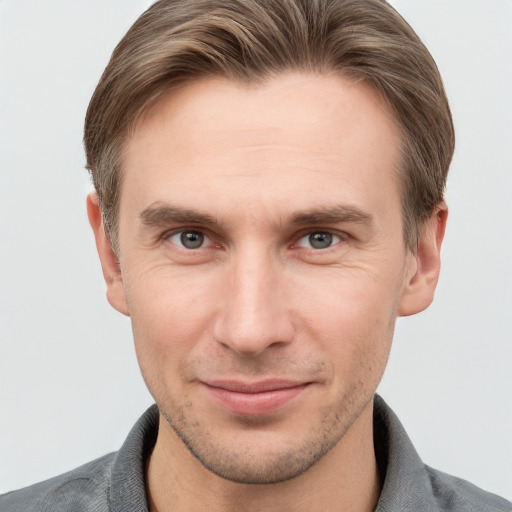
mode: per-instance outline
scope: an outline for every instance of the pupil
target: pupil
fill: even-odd
[[[313,233],[309,235],[309,240],[312,247],[319,249],[323,249],[329,247],[332,243],[332,236],[330,233],[318,232],[317,233]]]
[[[201,247],[204,241],[204,237],[201,233],[192,231],[190,232],[183,232],[181,235],[181,242],[183,246],[189,249],[193,249]]]

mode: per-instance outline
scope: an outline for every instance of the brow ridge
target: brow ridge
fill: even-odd
[[[324,206],[296,213],[290,216],[286,221],[290,224],[295,225],[318,224],[355,223],[371,225],[375,222],[372,214],[356,206],[348,205],[337,205],[335,206]],[[191,208],[185,208],[167,204],[156,203],[144,209],[139,215],[139,217],[143,224],[149,226],[157,226],[175,223],[183,223],[198,224],[208,226],[220,225],[220,223],[214,216]]]
[[[146,208],[138,215],[143,224],[149,226],[156,226],[174,223],[186,223],[206,225],[215,225],[219,223],[214,217],[209,214],[192,209],[179,207],[171,205],[157,203]]]
[[[324,224],[351,223],[366,224],[371,226],[374,222],[374,216],[370,213],[356,206],[348,205],[338,205],[334,206],[327,206],[293,214],[289,220],[291,224],[303,225],[306,224]]]

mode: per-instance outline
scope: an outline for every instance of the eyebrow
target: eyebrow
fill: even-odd
[[[143,224],[147,226],[160,226],[175,223],[183,223],[198,224],[210,226],[219,224],[213,216],[196,210],[169,205],[161,204],[155,204],[144,209],[139,215],[139,217]]]
[[[334,206],[326,206],[308,211],[299,212],[291,216],[290,223],[298,225],[313,224],[325,224],[350,223],[365,224],[369,226],[374,225],[374,218],[372,214],[358,207],[349,205],[336,205]]]
[[[337,205],[333,206],[322,206],[322,207],[295,213],[287,219],[289,224],[293,225],[351,223],[364,224],[372,226],[374,222],[373,215],[358,207],[349,205]],[[162,226],[174,223],[182,223],[197,224],[207,226],[213,226],[221,224],[216,218],[209,214],[192,209],[179,207],[166,204],[154,204],[144,209],[139,215],[139,217],[144,225],[149,226]]]

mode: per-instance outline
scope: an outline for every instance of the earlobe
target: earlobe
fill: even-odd
[[[409,316],[425,310],[432,302],[437,284],[440,271],[440,253],[445,231],[448,211],[446,206],[443,202],[438,208],[435,213],[425,225],[420,236],[416,254],[411,255],[413,268],[406,280],[398,310],[398,316]]]
[[[98,196],[96,192],[91,192],[87,197],[87,212],[90,224],[95,237],[96,245],[101,264],[103,274],[107,289],[107,298],[112,307],[118,311],[128,316],[129,314],[125,294],[123,281],[118,258],[113,250],[109,239],[105,231],[104,225],[100,208]]]

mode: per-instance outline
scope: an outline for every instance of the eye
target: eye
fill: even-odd
[[[297,245],[301,247],[316,249],[326,249],[337,243],[341,241],[340,237],[332,233],[323,231],[316,231],[308,234],[300,239]]]
[[[182,247],[189,250],[198,249],[204,246],[209,240],[207,236],[203,233],[199,231],[191,230],[187,230],[176,233],[169,237],[169,241],[174,244]]]

